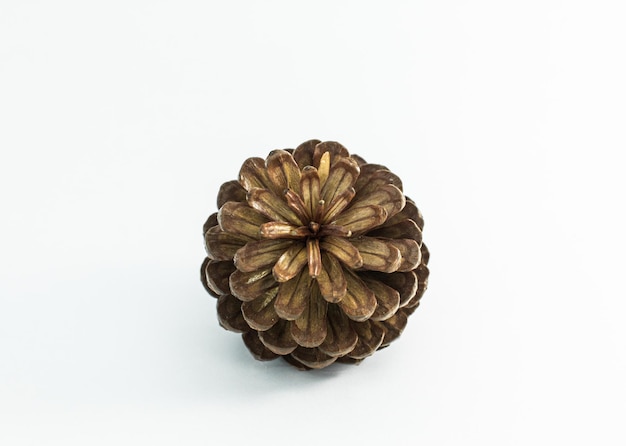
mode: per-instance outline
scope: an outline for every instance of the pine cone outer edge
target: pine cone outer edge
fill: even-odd
[[[218,212],[209,216],[203,228],[207,256],[201,265],[201,280],[206,290],[217,299],[218,321],[223,328],[242,334],[244,343],[257,360],[270,360],[281,357],[294,366],[303,370],[323,368],[335,362],[357,363],[393,342],[400,336],[427,287],[429,251],[422,240],[423,217],[413,201],[404,195],[402,181],[383,165],[369,163],[337,142],[310,140],[293,149],[274,150],[265,158],[250,158],[244,161],[238,179],[222,184],[217,197]]]

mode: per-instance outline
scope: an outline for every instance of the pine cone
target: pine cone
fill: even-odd
[[[245,344],[257,360],[268,360],[280,357],[300,369],[323,368],[336,361],[356,363],[397,339],[406,325],[408,316],[415,310],[427,285],[429,252],[422,242],[423,218],[413,201],[403,194],[401,180],[384,166],[368,163],[357,155],[351,155],[340,143],[311,140],[294,149],[272,151],[266,159],[250,158],[244,162],[239,174],[239,181],[230,181],[221,186],[217,199],[219,212],[211,215],[203,227],[207,256],[201,268],[202,282],[209,293],[218,298],[217,311],[220,325],[228,330],[241,333]]]

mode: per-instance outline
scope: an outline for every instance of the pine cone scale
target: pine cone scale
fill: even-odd
[[[274,186],[270,180],[265,167],[265,161],[261,158],[255,157],[253,158],[248,158],[243,164],[240,170],[239,177],[239,181],[242,187],[248,192],[255,188],[273,190]]]
[[[362,268],[369,270],[390,273],[397,271],[402,262],[402,258],[401,251],[389,241],[372,237],[360,236],[354,238],[351,243],[356,247],[360,254],[363,261]]]
[[[339,158],[329,170],[329,174],[321,190],[321,199],[328,204],[332,203],[335,198],[338,197],[352,189],[360,173],[360,169],[355,161],[350,158]],[[323,221],[325,216],[320,216]]]
[[[383,206],[375,205],[367,205],[360,207],[353,207],[342,213],[332,224],[343,227],[353,235],[360,235],[382,224],[388,218],[388,213]]]
[[[347,317],[357,322],[368,320],[372,315],[376,309],[377,303],[374,293],[369,289],[355,272],[344,268],[344,274],[347,284],[347,290],[346,294],[338,304],[347,316]]]
[[[272,152],[271,152],[266,161],[266,166],[269,178],[272,182],[277,190],[281,191],[289,189],[299,193],[300,191],[300,183],[301,171],[291,154],[283,150],[277,150]]]
[[[308,254],[307,246],[298,240],[292,244],[279,258],[276,262],[273,268],[273,276],[277,282],[286,282],[298,275],[307,263],[308,258],[307,254]]]
[[[206,263],[204,272],[207,285],[212,291],[218,295],[229,294],[230,290],[229,278],[236,270],[232,262],[226,261],[216,261],[210,260]]]
[[[287,249],[291,247],[292,243],[288,240],[280,239],[276,240],[272,239],[260,239],[262,240],[249,242],[236,250],[232,258],[237,269],[243,272],[253,272],[263,268],[269,265],[274,265]]]
[[[358,337],[358,341],[353,350],[348,353],[348,356],[353,359],[360,360],[372,355],[382,345],[386,331],[382,325],[368,321],[353,325]]]
[[[337,360],[337,357],[334,357],[327,355],[317,348],[307,348],[300,346],[291,354],[291,357],[306,367],[314,369],[320,369],[328,366]]]
[[[236,298],[229,294],[222,295],[218,298],[217,307],[218,320],[221,326],[227,330],[242,333],[249,332],[251,329],[244,318],[241,310],[242,302]]]
[[[254,240],[251,238],[240,234],[232,233],[227,233],[221,230],[218,226],[214,226],[207,231],[205,235],[205,244],[208,257],[212,260],[221,261],[228,261],[233,260],[237,251],[246,246],[247,246],[248,242]]]
[[[368,288],[374,293],[377,303],[376,309],[372,315],[370,320],[377,321],[383,321],[388,319],[396,313],[400,305],[400,295],[398,291],[386,285],[379,281],[366,278],[362,278]]]
[[[294,223],[299,226],[303,225],[303,223],[299,217],[288,205],[285,201],[267,189],[253,188],[248,193],[247,200],[249,205],[263,214],[271,221],[290,223]]]
[[[298,346],[298,344],[293,337],[291,333],[291,322],[281,320],[271,328],[269,330],[260,332],[258,334],[260,340],[267,349],[278,355],[288,355],[294,351]]]
[[[277,299],[274,305],[277,312],[282,319],[289,320],[295,320],[303,313],[307,306],[309,298],[311,294],[310,289],[313,280],[306,271],[301,270],[299,274],[288,281],[280,284]]]
[[[347,291],[347,283],[341,265],[335,256],[325,252],[322,256],[322,267],[317,278],[318,285],[323,298],[330,303],[337,303],[344,297]]]
[[[349,268],[353,269],[360,268],[363,264],[363,260],[359,251],[351,242],[344,238],[333,236],[327,236],[320,244],[320,249],[326,251],[340,261]]]
[[[217,205],[218,209],[222,207],[225,203],[230,201],[237,202],[246,202],[246,191],[237,180],[233,180],[222,184],[218,193],[217,200]]]
[[[244,319],[252,329],[259,331],[265,331],[269,329],[277,323],[279,318],[274,306],[274,302],[278,292],[278,287],[274,287],[266,291],[261,295],[253,300],[242,303],[241,310]]]
[[[242,336],[244,343],[248,349],[252,354],[254,358],[260,361],[267,361],[271,360],[276,359],[279,355],[266,348],[261,341],[259,337],[256,333],[252,332],[246,332]]]
[[[326,316],[328,305],[326,301],[322,299],[314,284],[304,312],[298,318],[291,322],[291,333],[294,340],[301,346],[309,348],[318,347],[327,338],[327,329]]]
[[[316,168],[312,166],[308,166],[303,169],[301,179],[301,184],[302,198],[309,217],[313,219],[317,212],[318,203],[319,205],[321,189],[319,176]]]
[[[328,326],[326,338],[319,348],[324,353],[333,357],[337,357],[346,355],[353,351],[357,344],[359,338],[357,333],[353,328],[349,318],[341,311],[338,306],[330,306],[328,313],[328,317],[327,322]]]
[[[387,241],[400,251],[401,261],[396,271],[405,272],[411,271],[414,269],[420,264],[422,259],[420,247],[416,240],[408,239],[394,239]]]
[[[376,280],[399,292],[400,300],[399,306],[404,307],[416,294],[418,287],[418,279],[416,274],[412,271],[406,272],[397,272],[392,274],[368,273],[365,275],[366,279],[371,279]]]
[[[377,188],[374,191],[364,196],[356,196],[349,209],[356,209],[369,206],[380,206],[385,209],[387,214],[385,220],[392,218],[403,209],[406,203],[406,199],[402,191],[392,184],[388,184]]]
[[[223,232],[243,235],[255,239],[260,239],[259,226],[268,222],[267,217],[243,203],[228,201],[220,209],[217,216],[220,228]]]

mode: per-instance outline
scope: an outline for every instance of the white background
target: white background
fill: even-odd
[[[472,1],[199,2],[175,1],[45,2],[1,0],[0,5],[0,441],[2,445],[83,444],[349,444],[500,445],[573,444],[623,445],[626,440],[625,216],[626,14],[621,1]],[[219,184],[236,177],[242,160],[313,138],[339,141],[368,160],[385,164],[404,179],[406,193],[415,200],[426,218],[425,239],[432,252],[430,287],[400,340],[357,367],[337,366],[317,372],[299,372],[280,361],[260,364],[251,358],[237,335],[222,330],[216,322],[215,303],[199,283],[199,266],[204,256],[201,226],[214,207]]]

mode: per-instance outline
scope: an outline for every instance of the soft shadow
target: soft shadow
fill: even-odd
[[[284,392],[291,392],[305,390],[309,391],[331,380],[347,378],[355,365],[335,364],[320,370],[314,370],[302,371],[295,368],[280,358],[270,361],[258,361],[253,358],[238,335],[226,332],[213,334],[207,344],[205,353],[210,359],[204,363],[196,378],[203,377],[200,382],[196,382],[202,390],[203,396],[209,400],[216,398],[243,399],[248,400],[261,396],[265,398],[268,394],[275,395]],[[209,382],[205,381],[207,376],[211,377]]]

